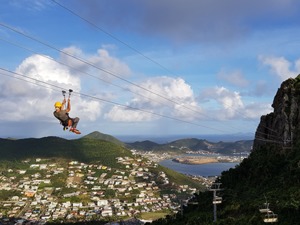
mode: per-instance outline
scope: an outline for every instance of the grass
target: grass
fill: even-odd
[[[156,220],[162,218],[163,218],[170,213],[166,212],[163,212],[159,211],[160,212],[153,212],[141,213],[140,215],[140,219],[149,220]]]

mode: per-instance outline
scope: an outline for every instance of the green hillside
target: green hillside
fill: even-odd
[[[192,138],[187,138],[185,139],[181,139],[165,144],[158,144],[154,142],[148,141],[136,142],[132,143],[128,143],[125,145],[129,148],[133,148],[142,151],[170,152],[174,152],[178,154],[186,153],[184,152],[188,151],[197,151],[202,150],[212,152],[212,153],[229,154],[244,152],[250,152],[252,148],[253,144],[253,140],[244,140],[232,142],[213,142],[202,139]]]
[[[155,149],[159,146],[160,146],[160,145],[154,142],[147,140],[145,141],[139,141],[131,143],[127,143],[126,145],[128,148],[132,148],[137,150],[146,151],[151,151]]]
[[[0,161],[13,161],[22,160],[30,158],[61,158],[71,160],[75,160],[88,163],[91,162],[97,162],[115,168],[119,168],[121,164],[118,164],[116,159],[117,157],[132,156],[131,152],[126,148],[124,146],[113,143],[109,141],[101,140],[99,138],[95,138],[95,134],[98,135],[97,133],[93,133],[87,137],[73,140],[68,140],[57,137],[47,137],[38,139],[34,138],[14,140],[6,139],[0,139],[0,152],[1,156]],[[154,169],[154,172],[164,171],[172,182],[179,184],[187,184],[193,187],[201,188],[201,185],[190,178],[184,175],[163,167],[159,165],[159,169]]]
[[[267,198],[271,210],[278,215],[278,224],[282,225],[299,224],[300,218],[300,169],[299,165],[300,159],[300,151],[299,153],[300,143],[295,148],[287,154],[279,153],[274,152],[274,146],[270,145],[259,150],[251,153],[250,157],[244,160],[238,167],[222,173],[220,180],[223,189],[219,194],[223,199],[223,203],[218,205],[218,218],[217,222],[213,222],[213,217],[212,192],[205,192],[197,194],[194,200],[199,204],[186,206],[183,217],[179,214],[174,217],[169,217],[165,219],[154,222],[153,225],[179,225],[184,224],[207,225],[213,224],[236,225],[256,225],[265,224],[263,221],[264,215],[258,211]]]
[[[217,221],[213,223],[213,206],[212,202],[213,198],[212,192],[209,191],[197,194],[193,200],[197,205],[190,205],[185,208],[183,215],[170,216],[165,219],[160,219],[150,225],[180,225],[184,224],[203,225],[260,225],[265,224],[264,218],[269,214],[258,211],[263,205],[267,201],[269,205],[268,212],[272,217],[271,211],[278,216],[278,220],[273,224],[284,225],[289,225],[300,224],[300,135],[300,125],[299,121],[300,109],[299,103],[300,99],[300,75],[295,79],[290,78],[282,83],[276,94],[272,105],[274,111],[266,115],[262,116],[256,131],[255,138],[252,151],[248,158],[244,159],[240,165],[222,173],[221,177],[216,181],[222,183],[221,188],[224,189],[216,194],[222,197],[222,203],[218,205]]]
[[[173,170],[159,165],[157,168],[153,169],[153,171],[155,171],[157,173],[161,171],[165,172],[170,180],[171,183],[175,183],[181,185],[189,185],[189,186],[197,188],[197,190],[203,191],[205,188],[204,186],[199,183],[199,182],[192,179],[191,179],[185,175],[177,172]]]
[[[102,140],[114,143],[118,145],[119,145],[123,146],[124,144],[123,142],[114,137],[110,135],[105,134],[97,131],[95,131],[91,133],[82,137],[82,139],[91,139]]]
[[[102,164],[116,165],[116,157],[123,156],[130,156],[131,154],[129,150],[120,145],[115,144],[111,142],[96,139],[84,138],[73,140],[68,140],[56,137],[44,137],[46,138],[34,139],[34,138],[14,140],[0,139],[0,148],[1,160],[20,160],[33,157],[45,157],[66,158],[86,162],[100,161]]]

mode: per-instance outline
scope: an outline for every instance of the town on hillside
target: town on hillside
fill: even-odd
[[[104,219],[109,217],[120,218],[129,218],[136,217],[141,218],[143,214],[158,212],[168,214],[176,213],[180,209],[182,202],[182,195],[187,199],[193,195],[197,190],[186,185],[178,185],[171,183],[167,175],[162,171],[157,174],[152,173],[150,168],[157,168],[157,163],[138,155],[133,152],[134,157],[119,157],[115,160],[120,164],[122,169],[111,168],[105,165],[95,163],[89,164],[77,161],[72,161],[66,162],[62,160],[38,158],[25,160],[19,163],[15,163],[8,167],[2,167],[0,177],[0,199],[1,203],[0,210],[0,216],[2,219],[13,218],[18,218],[20,225],[26,221],[42,224],[48,221],[55,221],[68,222]],[[206,179],[201,180],[197,180],[205,185]]]

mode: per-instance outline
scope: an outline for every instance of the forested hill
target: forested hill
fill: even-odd
[[[84,139],[91,139],[102,140],[114,143],[115,144],[123,146],[126,145],[123,142],[112,136],[107,134],[104,134],[100,132],[96,131],[93,132],[82,137]]]
[[[249,157],[242,162],[239,166],[223,173],[218,181],[223,189],[216,194],[222,197],[222,203],[217,205],[218,211],[217,221],[213,223],[213,206],[212,204],[213,196],[212,192],[208,191],[195,196],[194,203],[185,208],[183,215],[179,213],[175,216],[154,222],[150,225],[180,225],[184,224],[205,225],[213,224],[236,225],[254,225],[265,224],[263,220],[268,214],[259,212],[259,208],[267,201],[269,204],[269,210],[278,215],[278,222],[275,224],[286,225],[299,224],[300,218],[300,119],[300,75],[294,79],[289,79],[283,82],[277,92],[272,105],[274,109],[270,114],[262,116],[256,132],[254,148]]]
[[[69,140],[57,137],[32,138],[20,139],[0,139],[0,162],[9,161],[16,162],[20,160],[25,160],[35,158],[47,158],[58,159],[74,160],[85,163],[95,163],[105,165],[115,169],[126,167],[118,162],[117,158],[121,157],[123,158],[127,157],[134,158],[130,150],[123,146],[123,143],[117,144],[107,140],[112,140],[118,143],[118,140],[108,135],[102,134],[98,132],[94,132],[91,134],[79,139]],[[176,172],[161,166],[156,167],[158,168],[153,168],[153,172],[157,174],[162,171],[167,175],[171,182],[180,185],[188,185],[197,188],[203,188],[203,185],[182,174]],[[5,163],[2,164],[5,168]],[[131,171],[131,168],[126,169]]]
[[[88,138],[83,138],[72,140],[67,140],[62,138],[56,137],[46,137],[44,138],[31,138],[15,140],[5,139],[0,139],[0,148],[1,160],[14,160],[25,159],[31,157],[45,157],[64,158],[76,160],[83,162],[101,161],[105,164],[109,163],[114,165],[116,162],[116,157],[128,156],[132,155],[130,151],[121,145],[116,144],[108,141],[96,139]]]
[[[208,141],[204,139],[190,138],[181,139],[165,144],[158,144],[154,142],[148,141],[135,142],[131,143],[126,143],[127,148],[133,148],[137,150],[145,151],[164,152],[169,152],[184,153],[187,151],[207,151],[212,153],[229,154],[234,154],[244,152],[250,152],[252,148],[253,144],[253,140],[243,140],[232,142],[222,142],[224,141],[214,142]]]

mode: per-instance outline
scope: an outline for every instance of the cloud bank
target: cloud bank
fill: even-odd
[[[61,54],[57,60],[43,55],[33,55],[23,60],[15,71],[14,77],[22,80],[7,78],[0,81],[0,99],[6,107],[2,111],[1,122],[17,122],[28,123],[38,121],[48,124],[59,123],[53,116],[54,102],[62,100],[61,89],[73,89],[71,117],[77,116],[81,118],[80,125],[87,128],[90,122],[96,125],[109,122],[114,124],[123,123],[159,123],[165,119],[172,119],[185,121],[197,124],[203,121],[247,120],[256,118],[270,111],[270,106],[263,103],[247,102],[240,92],[221,86],[208,87],[195,93],[194,89],[183,77],[157,76],[140,78],[134,82],[124,83],[121,90],[106,84],[121,81],[118,77],[106,75],[108,79],[96,80],[96,76],[102,77],[104,72],[100,73],[98,67],[109,68],[116,73],[124,75],[121,80],[128,79],[132,72],[129,66],[120,59],[111,56],[108,50],[104,49],[97,50],[96,54],[86,54],[79,47],[72,46],[63,49],[70,55]],[[249,85],[241,71],[226,72],[223,71],[215,76],[237,87],[244,87]],[[273,70],[279,74],[288,70],[290,65],[287,60],[274,58],[260,57],[261,63],[272,68],[280,68]],[[295,64],[295,69],[298,69],[298,60]],[[81,93],[87,93],[81,97]],[[108,102],[116,104],[105,104]]]
[[[18,67],[13,75],[16,79],[9,78],[2,80],[1,85],[3,87],[0,92],[1,100],[6,106],[2,112],[1,121],[49,121],[53,118],[54,103],[63,99],[61,92],[62,89],[72,89],[77,92],[81,92],[81,82],[79,78],[73,75],[68,68],[58,63],[39,55],[32,55],[24,60]],[[79,116],[84,118],[89,121],[94,120],[101,114],[101,108],[99,102],[80,98],[80,96],[72,96],[72,106],[71,116]],[[83,113],[89,111],[89,116],[87,116]],[[76,111],[77,115],[72,114]],[[20,77],[23,80],[19,80]]]

